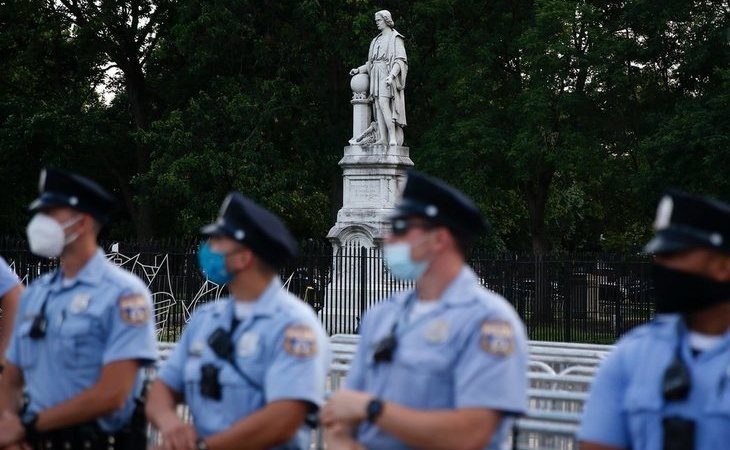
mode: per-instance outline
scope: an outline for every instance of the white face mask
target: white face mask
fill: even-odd
[[[64,248],[79,237],[79,233],[72,233],[68,238],[65,234],[65,230],[81,220],[81,215],[75,217],[62,224],[57,221],[48,215],[43,213],[37,213],[31,220],[28,225],[26,231],[31,252],[39,256],[50,258],[54,258],[60,256]]]

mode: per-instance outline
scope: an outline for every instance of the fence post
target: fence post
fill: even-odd
[[[624,328],[623,319],[623,315],[621,310],[622,300],[623,296],[620,288],[620,284],[621,276],[615,276],[616,281],[614,282],[617,287],[616,291],[615,308],[615,337],[617,340],[620,336]]]
[[[564,332],[564,342],[572,342],[572,331],[573,319],[572,310],[574,306],[573,297],[573,291],[575,288],[572,283],[573,279],[572,275],[573,271],[570,262],[566,263],[563,263],[562,271],[563,285],[562,292],[563,290],[563,310]]]
[[[366,280],[367,272],[367,248],[363,245],[360,250],[359,267],[360,268],[359,273],[359,306],[360,314],[359,312],[358,324],[360,320],[361,321],[364,313],[367,308],[366,288],[367,284],[367,278]]]

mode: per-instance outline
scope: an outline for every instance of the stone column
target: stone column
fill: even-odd
[[[350,85],[353,92],[353,96],[351,102],[353,106],[353,140],[359,136],[370,126],[371,120],[371,105],[372,101],[368,98],[369,82],[369,76],[365,72],[352,77]]]

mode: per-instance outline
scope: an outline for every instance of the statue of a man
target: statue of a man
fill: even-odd
[[[369,93],[373,101],[374,115],[378,128],[378,139],[375,144],[392,145],[403,145],[403,128],[407,124],[406,119],[404,91],[408,66],[403,36],[393,28],[394,24],[391,14],[386,10],[382,10],[375,13],[375,22],[381,33],[371,41],[367,62],[363,65],[350,71],[351,76],[361,73],[367,73],[369,77]]]

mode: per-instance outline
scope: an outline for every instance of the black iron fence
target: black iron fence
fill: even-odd
[[[501,294],[513,305],[525,322],[531,339],[580,342],[610,343],[632,327],[650,320],[653,314],[652,290],[650,280],[650,259],[639,255],[595,254],[557,254],[540,256],[490,252],[478,250],[472,253],[469,262],[485,286]],[[360,318],[367,309],[393,292],[413,286],[393,279],[384,266],[380,250],[351,245],[334,251],[330,243],[310,240],[304,243],[300,257],[282,270],[281,274],[287,288],[311,305],[330,334],[356,332]],[[197,242],[171,240],[140,244],[104,242],[102,246],[111,260],[136,274],[149,285],[155,305],[156,321],[159,339],[175,340],[196,307],[226,295],[226,288],[210,282],[199,273],[197,262]],[[0,238],[0,252],[26,283],[53,269],[56,262],[32,255],[22,239]]]

